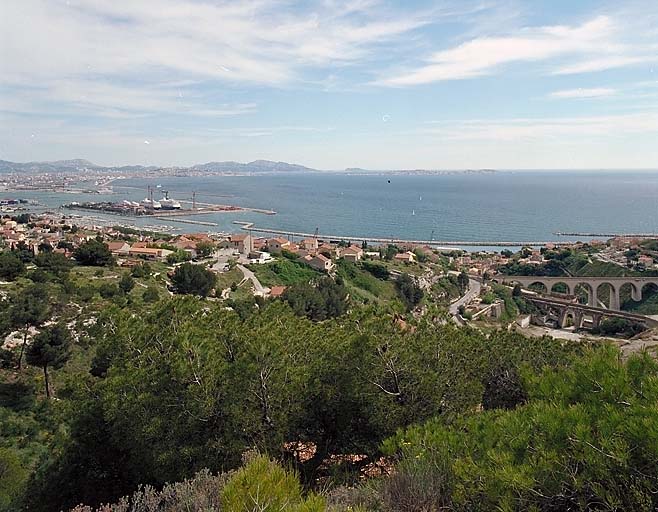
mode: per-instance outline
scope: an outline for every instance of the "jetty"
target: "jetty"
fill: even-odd
[[[167,220],[173,222],[179,223],[192,224],[206,226],[217,226],[218,223],[207,221],[202,221],[189,219],[173,218],[170,216],[161,216],[152,216],[151,218],[162,220]]]
[[[369,242],[378,243],[407,244],[450,247],[469,246],[506,247],[541,246],[548,244],[552,244],[559,245],[571,242],[543,241],[514,241],[480,240],[475,241],[469,240],[417,240],[394,238],[387,238],[367,236],[349,236],[334,234],[326,234],[291,231],[271,228],[257,227],[252,222],[238,221],[234,221],[234,224],[242,225],[241,229],[246,231],[267,234],[281,235],[302,238],[316,238],[324,241]]]
[[[658,238],[658,233],[603,233],[581,232],[554,232],[553,234],[557,236],[584,237],[601,237],[612,238],[616,237],[635,238]]]

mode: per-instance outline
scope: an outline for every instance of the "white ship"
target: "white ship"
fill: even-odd
[[[168,191],[163,191],[164,196],[159,202],[161,209],[166,210],[176,210],[181,209],[181,203],[173,199],[170,199],[168,195]]]
[[[146,198],[141,202],[141,206],[148,209],[161,209],[162,207],[161,203],[158,201],[153,200],[148,198]]]
[[[148,186],[147,189],[147,197],[141,201],[140,205],[146,209],[153,210],[158,210],[162,208],[162,206],[160,202],[153,199],[153,191],[152,187]]]

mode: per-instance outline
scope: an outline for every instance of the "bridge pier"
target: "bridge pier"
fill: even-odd
[[[596,328],[599,327],[601,320],[601,315],[597,314],[593,314],[592,317],[592,328]]]
[[[631,296],[632,300],[638,302],[642,300],[642,291],[641,287],[633,285],[632,284],[631,291]]]
[[[574,310],[567,307],[563,309],[560,315],[558,323],[558,327],[562,328],[566,327],[568,317],[571,315],[573,319],[573,327],[577,330],[581,329],[583,324],[583,315],[582,311],[578,310]]]
[[[619,287],[616,287],[610,286],[610,298],[609,309],[614,310],[620,310],[620,304]]]

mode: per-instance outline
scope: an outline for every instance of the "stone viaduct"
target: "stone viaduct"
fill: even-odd
[[[584,327],[587,321],[591,322],[591,327],[598,327],[603,318],[621,318],[645,325],[647,327],[654,327],[658,326],[658,321],[646,316],[632,313],[584,305],[573,302],[532,294],[529,292],[523,292],[525,299],[535,304],[548,318],[552,318],[555,322],[558,328],[565,328],[570,322],[577,330]]]
[[[529,276],[496,276],[496,281],[512,284],[518,284],[527,289],[533,285],[539,284],[544,286],[547,293],[551,292],[554,286],[559,283],[565,285],[569,295],[576,295],[576,287],[584,288],[588,294],[588,306],[597,308],[599,304],[598,297],[599,290],[603,287],[609,287],[610,293],[609,310],[620,310],[620,290],[625,285],[630,285],[631,296],[634,301],[640,301],[642,297],[642,290],[647,284],[652,284],[658,287],[658,277],[565,277]]]

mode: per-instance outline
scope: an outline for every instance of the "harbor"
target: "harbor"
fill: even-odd
[[[63,205],[64,208],[92,211],[133,217],[150,216],[162,220],[168,219],[177,222],[210,226],[216,226],[217,223],[206,221],[182,220],[173,218],[227,212],[251,212],[269,215],[275,215],[276,211],[268,209],[255,208],[202,202],[196,202],[196,193],[193,193],[192,200],[178,200],[170,197],[167,190],[162,191],[163,197],[155,200],[154,193],[154,188],[149,186],[147,190],[147,197],[139,202],[126,199],[119,201],[99,201],[73,202]]]

